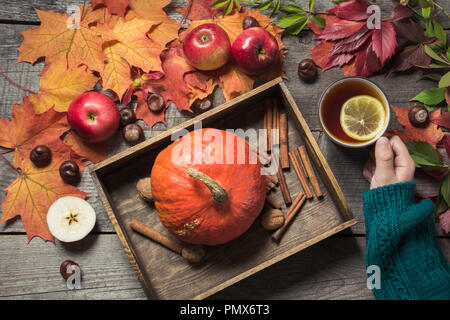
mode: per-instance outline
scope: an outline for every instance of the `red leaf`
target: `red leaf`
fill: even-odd
[[[396,55],[391,68],[389,71],[389,74],[399,71],[404,71],[408,70],[413,67],[418,65],[423,66],[427,66],[431,63],[431,59],[426,53],[422,44],[415,45],[406,47],[403,51]]]
[[[439,219],[441,228],[446,232],[444,233],[449,233],[450,231],[450,208],[446,211],[444,212],[439,215]]]
[[[314,47],[311,51],[312,58],[316,65],[323,69],[327,66],[330,60],[329,55],[333,47],[333,42],[322,40],[320,44]]]
[[[355,71],[356,75],[363,77],[368,77],[370,74],[369,70],[366,64],[366,58],[367,54],[366,52],[367,48],[367,44],[364,49],[358,52],[355,59]]]
[[[363,0],[352,0],[350,1],[342,2],[333,8],[328,11],[335,14],[338,18],[349,20],[359,21],[367,19],[370,15],[366,12],[368,8],[371,4]]]
[[[430,144],[435,148],[437,144],[441,141],[445,134],[438,126],[431,122],[427,127],[423,128],[417,128],[412,126],[408,118],[409,108],[403,109],[392,107],[397,117],[399,123],[404,126],[404,131],[391,131],[387,132],[387,136],[397,135],[404,141],[410,141],[412,140],[428,142]],[[430,114],[430,119],[432,120],[438,116],[440,111],[438,108],[437,110]]]
[[[95,8],[101,5],[105,5],[108,9],[109,13],[117,15],[124,17],[127,9],[129,5],[129,0],[91,0],[92,7]]]
[[[189,0],[184,8],[175,9],[179,13],[184,17],[190,20],[199,20],[210,19],[210,18],[219,10],[215,8],[211,8],[211,6],[216,0]]]
[[[393,22],[393,21],[397,21],[402,19],[411,17],[413,16],[413,12],[408,8],[400,4],[398,4],[393,10],[389,16],[388,16],[387,20]]]
[[[396,46],[397,46],[396,33],[391,23],[387,22],[381,22],[381,29],[374,29],[372,38],[373,44],[373,49],[376,54],[380,60],[382,66],[388,58],[392,56],[395,52]]]
[[[347,53],[356,51],[361,48],[372,34],[365,26],[359,30],[351,36],[345,39],[337,41],[334,46],[333,50],[330,55],[333,55],[343,53]]]
[[[336,23],[328,24],[328,23],[323,31],[320,35],[316,37],[317,39],[330,40],[337,40],[345,38],[350,36],[356,32],[364,26],[365,26],[365,22],[359,22],[344,20],[337,19]]]
[[[439,126],[444,127],[448,129],[450,129],[450,112],[446,112],[431,120],[433,123]]]
[[[446,135],[443,140],[443,144],[446,151],[448,157],[450,158],[450,134],[446,134]]]
[[[338,66],[342,67],[344,65],[349,63],[354,57],[354,55],[352,54],[344,54],[346,53],[342,54],[331,56],[328,62],[324,68],[323,67],[323,71],[324,71],[333,67]]]

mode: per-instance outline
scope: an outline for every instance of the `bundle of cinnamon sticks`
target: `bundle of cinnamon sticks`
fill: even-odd
[[[300,210],[306,199],[319,198],[323,197],[323,193],[321,189],[317,176],[314,170],[306,148],[303,144],[293,150],[289,151],[288,138],[288,119],[286,113],[280,113],[278,102],[276,98],[267,98],[264,104],[264,128],[267,133],[264,143],[264,147],[266,154],[271,153],[271,158],[276,167],[276,178],[272,176],[267,175],[267,191],[270,192],[275,186],[279,185],[285,205],[290,206],[285,215],[285,224],[273,233],[272,239],[278,243],[289,224]],[[290,162],[292,162],[292,166],[297,175],[303,190],[297,196],[294,201],[292,201],[283,170],[290,169]],[[266,201],[270,206],[276,209],[280,209],[281,205],[267,195]],[[308,180],[311,186],[308,184]]]

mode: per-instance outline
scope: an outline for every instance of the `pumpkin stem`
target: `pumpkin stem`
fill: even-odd
[[[207,175],[193,168],[189,168],[187,171],[188,176],[192,178],[196,179],[204,183],[209,189],[210,190],[213,201],[220,203],[224,202],[227,198],[227,192],[222,186]]]

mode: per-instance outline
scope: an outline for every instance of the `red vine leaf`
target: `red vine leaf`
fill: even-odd
[[[107,7],[110,14],[118,15],[123,17],[124,16],[129,5],[129,0],[91,0],[92,7],[96,8],[97,7],[103,5]]]

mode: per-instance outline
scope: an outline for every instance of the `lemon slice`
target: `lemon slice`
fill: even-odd
[[[360,95],[351,98],[344,103],[340,113],[340,123],[344,132],[353,139],[361,141],[366,141],[374,138],[382,131],[385,124],[386,114],[382,103],[375,98],[367,95]]]

